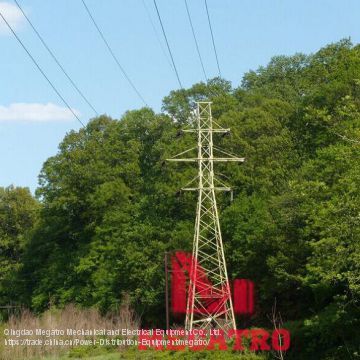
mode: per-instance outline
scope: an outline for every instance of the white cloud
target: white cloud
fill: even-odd
[[[8,2],[0,2],[0,11],[5,18],[8,22],[13,28],[15,30],[19,29],[24,22],[25,19],[23,15],[16,5],[12,4]],[[1,17],[0,18],[0,35],[9,34],[10,34],[10,31],[5,23]]]
[[[68,108],[59,106],[52,103],[43,104],[37,103],[13,103],[8,106],[0,106],[0,122],[43,122],[66,121],[70,121],[74,120],[74,116]],[[72,109],[77,116],[80,116],[80,112],[78,110]]]

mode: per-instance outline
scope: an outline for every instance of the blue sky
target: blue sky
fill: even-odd
[[[245,72],[267,63],[273,55],[289,55],[298,52],[310,53],[329,43],[348,37],[355,43],[359,42],[360,1],[356,0],[208,0],[220,65],[223,76],[237,86]],[[80,126],[38,71],[13,36],[0,21],[0,186],[16,185],[29,187],[33,192],[37,185],[37,177],[44,161],[56,153],[58,144],[67,132]],[[118,118],[127,110],[141,107],[142,103],[123,77],[92,25],[80,0],[18,0],[28,16],[79,87],[99,112]],[[157,34],[165,50],[164,43],[152,0],[144,0],[156,29],[157,36],[153,29],[142,0],[87,0],[86,2],[122,65],[149,105],[157,111],[161,111],[161,99],[178,86],[176,78],[160,46]],[[158,5],[183,86],[188,87],[203,79],[183,0],[157,0]],[[72,87],[43,47],[12,1],[0,1],[0,10],[10,23],[49,77],[84,123],[94,116],[93,112]],[[188,2],[208,76],[212,77],[218,75],[203,0],[188,0]]]

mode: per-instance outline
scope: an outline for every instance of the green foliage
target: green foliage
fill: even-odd
[[[25,247],[29,239],[30,233],[36,223],[40,206],[38,202],[32,196],[28,188],[23,188],[11,186],[5,188],[0,187],[0,304],[17,304],[15,295],[20,285],[15,275],[22,267],[22,255]]]

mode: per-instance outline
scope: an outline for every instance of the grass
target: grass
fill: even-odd
[[[11,317],[8,322],[0,324],[0,360],[75,360],[79,359],[94,360],[164,360],[170,358],[181,360],[195,360],[199,359],[228,360],[265,360],[268,354],[259,355],[249,351],[244,352],[222,351],[160,351],[150,350],[140,351],[136,347],[132,347],[117,349],[113,346],[99,346],[95,347],[89,346],[66,347],[36,346],[16,346],[12,348],[4,346],[5,337],[3,331],[6,328],[15,330],[26,329],[93,329],[119,329],[123,328],[134,329],[139,328],[139,322],[129,307],[122,307],[117,314],[113,314],[105,317],[100,315],[96,309],[81,309],[73,305],[69,305],[63,309],[53,309],[46,312],[40,316],[36,316],[28,311],[25,311],[18,316]],[[76,336],[85,340],[86,336]],[[65,334],[64,339],[69,338]]]
[[[63,355],[59,357],[36,358],[31,360],[109,360],[128,360],[132,359],[137,360],[163,360],[171,358],[184,360],[191,359],[195,360],[199,359],[206,360],[210,359],[219,360],[264,360],[266,359],[265,355],[257,355],[253,353],[244,353],[225,351],[206,351],[198,352],[180,351],[176,352],[162,351],[139,351],[136,349],[131,349],[126,351],[104,354],[96,356],[74,357],[71,354]]]
[[[32,346],[20,345],[11,347],[5,345],[5,338],[19,339],[20,340],[26,338],[31,340],[42,339],[44,343],[48,338],[45,336],[36,335],[35,329],[49,330],[54,329],[64,330],[65,336],[56,336],[56,340],[65,340],[74,339],[74,337],[66,334],[66,329],[102,329],[113,330],[125,328],[130,329],[138,329],[139,323],[134,314],[129,307],[125,306],[121,307],[117,313],[106,316],[101,316],[99,312],[94,308],[82,309],[73,305],[69,305],[62,309],[52,309],[44,313],[40,316],[36,316],[30,312],[25,310],[20,315],[10,317],[7,323],[0,324],[0,360],[44,359],[61,359],[81,357],[82,359],[97,355],[106,356],[103,354],[111,351],[114,352],[116,348],[98,347],[92,347],[76,348],[72,347],[43,345],[41,346]],[[4,336],[4,328],[15,330],[13,331],[24,329],[33,331],[34,335],[16,338],[16,336]],[[76,339],[83,340],[90,337],[80,335],[76,335]],[[119,359],[119,354],[114,353],[112,356]]]

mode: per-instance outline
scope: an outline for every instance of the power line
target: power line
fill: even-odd
[[[162,30],[167,46],[172,62],[174,69],[179,85],[182,90],[183,88],[174,60],[169,44],[164,27],[162,21],[157,5],[156,0],[153,0],[154,4]]]
[[[145,2],[145,0],[142,0],[143,5],[145,9],[149,20],[151,24],[153,30],[155,34],[157,40],[164,55],[171,69],[173,70],[173,66],[165,49],[162,42],[161,43],[160,37],[156,29],[155,25],[153,21],[149,10]]]
[[[149,106],[148,105],[139,91],[129,77],[124,69],[121,65],[119,61],[114,52],[110,46],[103,33],[99,27],[84,0],[81,0],[89,16],[103,41],[107,48],[109,52],[113,58],[121,72],[135,92],[144,104],[145,106]]]
[[[217,65],[220,78],[221,76],[221,72],[219,63],[218,58],[215,42],[212,27],[209,12],[207,2],[207,0],[203,0],[205,1],[205,4],[207,15],[210,31],[211,32],[212,42],[215,54]]]
[[[54,84],[51,81],[46,75],[40,66],[37,62],[23,43],[14,30],[8,22],[0,11],[0,15],[3,20],[12,33],[33,62],[37,68],[58,96],[74,116],[81,124],[84,128],[85,127],[84,123],[83,123],[74,111],[60,93],[56,88]]]
[[[43,45],[56,63],[61,70],[70,82],[74,88],[83,99],[95,113],[97,115],[99,115],[95,108],[85,96],[72,79],[61,64],[53,52],[46,43],[42,36],[40,34],[25,13],[20,5],[17,0],[14,0],[14,1],[19,9],[30,25],[35,33],[42,43]]]
[[[191,17],[188,5],[187,0],[184,0],[187,12],[188,17],[192,32],[196,47],[199,58],[201,65],[202,69],[206,82],[208,82],[208,80],[204,66],[200,51],[197,40]]]
[[[334,131],[330,131],[332,130],[329,131],[335,134],[335,135],[339,137],[345,141],[352,143],[354,143],[358,145],[360,145],[360,141],[356,139],[349,138],[344,135],[338,133]]]
[[[337,132],[330,126],[329,125],[317,124],[321,127],[326,128],[331,133],[335,135],[343,140],[347,142],[352,143],[359,145],[360,145],[360,140],[352,138],[348,138],[348,137]],[[308,124],[307,122],[305,126],[309,125]]]

